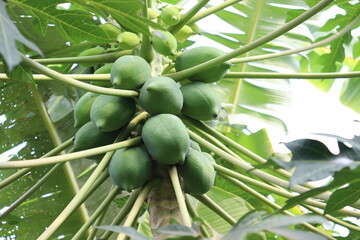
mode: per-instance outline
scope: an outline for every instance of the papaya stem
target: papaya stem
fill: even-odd
[[[77,80],[86,81],[110,81],[110,74],[62,74],[63,76],[72,78]],[[32,74],[33,77],[35,81],[49,81],[49,80],[53,81],[54,79],[45,75],[41,74]],[[0,74],[0,80],[10,80],[10,78],[5,74]]]
[[[81,151],[57,156],[49,157],[38,159],[23,160],[15,161],[4,162],[0,162],[0,169],[23,168],[48,165],[63,162],[69,161],[96,155],[103,153],[109,152],[110,151],[114,151],[118,149],[137,145],[141,143],[141,137],[136,137],[131,139],[99,147]]]
[[[295,79],[323,79],[344,78],[355,78],[360,77],[360,71],[353,71],[355,72],[339,73],[271,73],[245,72],[247,73],[239,72],[230,72],[225,75],[224,78],[274,78]]]
[[[193,196],[196,198],[202,203],[217,214],[218,215],[231,225],[235,225],[237,221],[228,213],[223,209],[215,202],[205,194],[201,195]]]
[[[108,177],[108,171],[104,171],[108,165],[109,162],[113,154],[115,149],[108,151],[102,159],[94,171],[80,190],[65,208],[51,224],[39,237],[38,240],[49,239],[50,237],[59,227],[67,218],[79,205],[85,199],[87,195],[86,195],[100,176],[106,174]],[[116,142],[127,138],[130,134],[133,128],[141,121],[146,117],[147,117],[147,113],[141,113],[130,121],[130,122],[121,132],[115,141]]]
[[[116,196],[119,192],[120,190],[118,186],[114,186],[113,188],[95,211],[91,216],[87,222],[83,225],[73,237],[72,240],[77,240],[81,238],[86,231],[94,222],[107,208],[111,202]]]
[[[140,188],[133,191],[128,199],[117,215],[113,220],[111,224],[109,224],[113,226],[115,225],[119,225],[126,217],[130,211],[136,200],[138,196],[141,191],[141,188]],[[108,239],[113,233],[113,232],[106,230],[100,239]]]
[[[242,1],[240,0],[227,0],[229,1],[225,1],[215,6],[210,7],[198,13],[189,20],[188,23],[190,25],[202,19],[219,11],[238,2]]]
[[[130,227],[133,223],[143,204],[147,197],[153,186],[154,181],[149,181],[143,188],[139,194],[130,211],[127,218],[122,226],[126,227]],[[120,233],[117,238],[117,240],[125,240],[126,236],[125,234],[121,233]]]
[[[174,190],[175,194],[179,207],[183,222],[184,226],[190,227],[192,226],[191,219],[188,212],[185,201],[185,199],[182,188],[181,187],[178,174],[176,167],[177,166],[171,166],[169,170],[169,174]]]
[[[122,51],[115,52],[111,53],[108,53],[90,56],[65,57],[59,58],[50,58],[38,59],[34,59],[32,60],[36,62],[44,65],[51,64],[62,64],[83,63],[111,63],[113,62],[120,57],[126,55],[131,55],[133,51],[129,50],[124,50]]]
[[[17,180],[23,176],[31,170],[31,168],[24,168],[16,172],[0,182],[0,190],[13,182]],[[59,153],[71,145],[72,145],[73,141],[73,138],[71,138],[56,147],[41,157],[42,158],[55,155]]]
[[[234,58],[229,61],[233,64],[256,61],[274,58],[293,54],[309,50],[325,45],[342,36],[346,33],[350,31],[359,21],[360,20],[360,16],[358,16],[345,27],[331,36],[325,39],[315,43],[300,48],[284,51],[283,51],[276,53],[267,54],[255,56],[246,57],[242,58]]]
[[[322,0],[302,14],[271,33],[264,36],[256,40],[237,49],[218,57],[182,71],[166,75],[166,76],[178,81],[182,80],[192,75],[206,70],[219,64],[227,61],[233,58],[256,48],[278,37],[292,29],[308,19],[313,16],[334,1],[332,0]]]
[[[191,214],[193,218],[197,218],[199,219],[200,217],[193,205],[191,203],[188,195],[185,195],[185,200],[187,208],[188,209],[190,214]],[[200,229],[202,233],[206,238],[211,239],[210,233],[209,233],[206,228],[202,223],[200,226]]]
[[[199,12],[201,8],[205,6],[209,1],[210,0],[203,0],[201,1],[200,1],[193,7],[188,11],[181,17],[179,22],[175,25],[169,27],[168,30],[170,33],[174,35],[175,34],[190,20],[193,16]]]
[[[289,182],[262,171],[253,167],[249,164],[243,162],[229,154],[205,140],[200,137],[190,130],[188,130],[191,138],[207,149],[213,152],[220,157],[230,163],[235,165],[239,167],[243,170],[248,172],[248,173],[258,177],[263,180],[277,185],[283,188],[287,188],[293,191],[301,193],[308,191],[308,188],[299,185],[295,185],[289,186]],[[360,215],[360,213],[355,212],[345,208],[339,210],[339,212],[353,216]],[[326,207],[321,203],[316,201],[312,201],[312,203],[323,207],[320,208]]]
[[[21,55],[22,59],[22,62],[27,66],[53,79],[74,87],[79,88],[84,90],[101,94],[128,97],[135,97],[139,95],[136,91],[128,90],[115,89],[100,87],[85,83],[66,76],[51,69],[23,55]]]
[[[149,35],[142,34],[142,38],[140,52],[140,56],[146,60],[147,62],[151,62],[154,57],[154,53],[152,49],[151,40]],[[148,18],[148,1],[145,0],[142,8],[142,15],[144,18]]]

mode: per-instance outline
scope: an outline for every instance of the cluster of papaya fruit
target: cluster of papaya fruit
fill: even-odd
[[[109,144],[114,142],[121,129],[135,116],[140,112],[146,111],[150,116],[141,127],[139,131],[143,141],[143,145],[121,149],[117,150],[112,157],[108,167],[113,183],[128,191],[141,187],[153,176],[158,166],[176,166],[183,181],[184,192],[194,195],[200,195],[208,191],[215,181],[215,171],[212,164],[214,160],[210,154],[202,152],[198,144],[190,139],[187,128],[180,118],[184,116],[203,121],[211,120],[217,117],[221,109],[221,99],[213,88],[213,83],[221,79],[230,67],[229,62],[221,63],[211,68],[193,75],[181,84],[166,76],[152,76],[151,66],[145,59],[136,55],[126,55],[118,58],[114,63],[106,64],[93,73],[110,73],[110,80],[107,84],[116,89],[134,90],[139,92],[138,98],[134,98],[86,93],[78,100],[74,110],[75,127],[79,128],[75,136],[74,145],[74,152]],[[186,50],[175,57],[175,71],[181,71],[193,67],[222,55],[223,51],[213,47],[203,46]],[[176,53],[176,48],[163,37],[165,33],[153,31],[152,44],[156,52],[165,56]],[[174,25],[179,21],[180,16],[176,17],[179,9],[172,7],[167,7],[161,13],[161,18],[166,25]],[[138,38],[125,36],[123,32],[116,37],[125,49],[133,48],[139,44]],[[104,154],[90,157],[98,161]],[[96,54],[102,54],[101,50]]]

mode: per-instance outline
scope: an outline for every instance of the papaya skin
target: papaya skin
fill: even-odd
[[[85,150],[110,144],[112,144],[115,140],[119,132],[117,131],[108,132],[104,132],[100,131],[91,121],[85,124],[79,129],[75,135],[74,144],[74,152]],[[95,160],[100,160],[105,154],[101,154],[89,157],[87,158]]]
[[[120,33],[117,37],[117,40],[119,44],[119,47],[126,50],[132,49],[134,48],[140,44],[140,39],[138,35],[134,33],[125,31],[127,32],[125,32]]]
[[[80,97],[75,106],[74,111],[74,126],[75,128],[79,128],[85,124],[90,121],[90,110],[93,103],[96,98],[96,97],[100,95],[95,93],[89,92],[86,93]]]
[[[184,164],[178,166],[179,175],[183,178],[184,187],[184,191],[192,195],[200,195],[204,194],[209,191],[214,184],[216,173],[211,163],[203,153],[192,149],[190,149],[186,157]]]
[[[110,74],[110,80],[114,87],[117,88],[131,90],[135,90],[141,88],[147,79],[151,77],[151,70],[150,66],[147,61],[140,57],[131,55],[125,55],[127,56],[122,56],[115,61]]]
[[[112,24],[108,22],[106,23],[105,23],[101,25],[99,25],[100,28],[105,31],[105,32],[108,36],[111,39],[115,41],[117,37],[121,32],[121,29]]]
[[[150,83],[144,85],[140,92],[139,97],[139,103],[149,114],[154,115],[162,113],[179,114],[183,106],[183,96],[179,86],[173,79],[166,77],[157,77],[156,80],[150,79]]]
[[[151,157],[143,147],[139,146],[135,147],[117,150],[112,157],[109,164],[108,170],[113,183],[126,191],[130,191],[138,188],[144,185],[146,181],[150,178],[151,172]]]
[[[217,117],[221,109],[221,100],[217,93],[213,89],[211,85],[208,85],[202,82],[192,82],[182,86],[180,89],[182,93],[184,98],[184,102],[182,110],[182,113],[190,117],[195,119],[204,121],[211,120]]]
[[[171,26],[177,24],[180,20],[180,13],[178,8],[173,6],[169,6],[171,7],[167,7],[161,11],[160,15],[161,19],[166,25]]]
[[[95,74],[109,74],[113,65],[113,63],[108,63],[99,68],[93,73]],[[111,87],[112,85],[110,81],[91,81],[90,83],[93,85],[104,87]]]
[[[181,71],[195,66],[205,62],[211,60],[224,54],[223,51],[214,47],[206,46],[202,46],[193,48],[186,51],[178,56],[177,57],[175,63],[175,67],[176,71]],[[231,66],[230,62],[224,62],[204,71],[202,71],[187,78],[191,81],[202,81],[200,82],[210,83],[218,81],[225,75]]]
[[[186,25],[185,25],[173,36],[179,41],[177,42],[184,43],[186,39],[193,35],[194,33],[191,27],[190,27]]]
[[[187,130],[185,126],[182,122],[177,116],[170,114],[159,114],[148,119],[145,123],[143,127],[141,135],[144,143],[150,155],[159,163],[170,165],[181,163],[185,162],[185,157],[190,148],[190,138]]]
[[[134,99],[117,96],[101,95],[96,98],[91,107],[90,114],[91,120],[98,129],[102,131],[107,132],[113,131],[119,129],[127,124],[131,120],[135,113],[136,107]]]
[[[177,46],[177,42],[176,38],[169,32],[160,30],[156,30],[152,32],[152,42],[154,50],[159,53],[165,56],[172,56],[176,54]]]

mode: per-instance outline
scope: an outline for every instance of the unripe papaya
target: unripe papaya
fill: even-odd
[[[106,52],[104,48],[102,47],[95,47],[93,48],[87,49],[81,52],[78,56],[81,57],[86,56],[90,56],[104,54]],[[90,67],[95,65],[98,63],[81,63],[80,65],[87,67]]]
[[[139,94],[139,103],[149,114],[154,115],[162,113],[179,114],[182,108],[183,104],[183,96],[179,86],[173,79],[166,77],[156,77],[156,80],[150,79],[150,83],[145,83]]]
[[[190,144],[190,148],[198,151],[201,151],[200,145],[196,142],[193,140],[191,140]]]
[[[139,45],[140,43],[140,39],[138,35],[134,33],[130,32],[122,32],[117,36],[117,40],[119,44],[119,47],[123,49],[132,49]]]
[[[103,29],[110,39],[113,39],[115,41],[117,37],[121,32],[121,30],[119,28],[112,24],[108,22],[99,26],[102,30]]]
[[[149,64],[142,58],[138,56],[126,55],[127,56],[122,56],[115,61],[110,74],[110,80],[114,87],[123,89],[134,90],[140,88],[144,84],[147,79],[151,77],[151,69]]]
[[[217,117],[221,109],[221,100],[217,93],[212,88],[212,87],[202,82],[192,82],[182,86],[180,89],[182,93],[184,98],[184,102],[182,110],[182,113],[190,117],[195,119],[204,121],[213,119]]]
[[[79,129],[75,135],[74,144],[74,148],[73,148],[75,152],[102,146],[110,144],[112,144],[115,140],[119,132],[117,131],[108,132],[104,132],[100,131],[91,121],[85,124]],[[101,159],[104,155],[105,154],[100,154],[88,158],[92,159],[97,160]]]
[[[169,32],[167,31],[157,30],[152,32],[152,40],[153,46],[155,51],[163,55],[168,56],[173,55],[176,53],[177,47],[177,41],[175,37]]]
[[[149,179],[151,171],[151,160],[150,156],[144,148],[140,146],[128,148],[116,150],[110,161],[108,169],[113,183],[126,191],[130,191],[138,188],[144,185],[145,182]]]
[[[204,46],[193,48],[186,51],[177,57],[175,63],[175,67],[176,71],[181,71],[198,65],[207,61],[211,60],[224,54],[223,51],[214,47]],[[224,62],[208,69],[195,74],[187,78],[192,81],[199,81],[208,83],[215,82],[221,79],[226,73],[231,66],[230,62]]]
[[[85,124],[86,123],[90,121],[90,110],[93,103],[96,98],[96,97],[100,95],[95,93],[89,92],[86,93],[80,97],[75,106],[74,111],[74,126],[75,128],[79,128]]]
[[[167,7],[161,11],[160,15],[161,19],[166,25],[171,26],[177,24],[180,20],[180,13],[178,8],[173,6],[169,6],[171,7]]]
[[[186,39],[193,35],[194,32],[193,32],[192,28],[186,25],[185,25],[173,36],[181,43],[185,42]]]
[[[113,65],[113,63],[108,63],[99,68],[93,73],[95,74],[109,74]],[[98,81],[94,80],[94,81],[89,82],[93,85],[104,87],[110,87],[113,85],[108,81]]]
[[[197,151],[192,149],[190,149],[186,157],[185,162],[183,165],[178,166],[179,175],[183,178],[184,186],[184,191],[192,195],[201,195],[209,191],[214,184],[216,174],[214,169],[211,163],[202,152]]]
[[[186,155],[190,147],[190,139],[189,135],[185,126],[182,122],[177,116],[170,114],[159,114],[148,119],[145,123],[143,127],[141,135],[144,143],[147,149],[150,154],[157,162],[170,165],[179,163],[183,163]]]
[[[148,8],[147,11],[148,15],[148,19],[152,20],[157,18],[159,15],[156,11],[157,10],[151,9],[153,8]]]
[[[212,155],[206,152],[201,152],[206,158],[208,160],[212,163],[216,163],[216,162],[212,156]]]
[[[113,131],[119,129],[125,125],[131,120],[135,113],[136,107],[134,99],[119,96],[99,95],[93,103],[91,107],[90,116],[91,120],[98,129],[105,132]]]

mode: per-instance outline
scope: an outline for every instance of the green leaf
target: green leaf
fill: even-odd
[[[107,43],[112,41],[102,29],[96,25],[99,24],[99,20],[94,19],[94,15],[86,11],[78,10],[73,10],[69,11],[65,9],[58,9],[57,5],[64,2],[61,0],[56,0],[49,2],[44,1],[22,0],[10,0],[9,2],[13,6],[20,7],[31,16],[35,23],[33,27],[37,28],[44,36],[50,24],[55,24],[58,30],[65,39],[74,43],[78,43],[86,41],[97,43]]]
[[[356,183],[360,181],[358,177],[360,172],[360,168],[358,168],[354,170],[350,170],[349,168],[345,168],[340,171],[335,173],[334,175],[334,179],[327,185],[322,187],[315,188],[308,191],[295,197],[291,198],[287,200],[286,205],[282,207],[281,211],[291,208],[306,199],[310,197],[313,197],[324,192],[341,187],[348,183]]]
[[[252,212],[242,217],[239,221],[231,230],[228,234],[224,236],[221,240],[235,240],[233,239],[241,240],[245,239],[248,234],[255,233],[261,231],[281,231],[278,229],[284,227],[298,224],[302,224],[303,222],[314,223],[321,223],[326,222],[324,218],[320,216],[305,215],[297,216],[284,216],[280,215],[272,216],[265,218],[260,216],[264,213],[262,212]],[[323,237],[318,237],[318,235],[313,235],[311,239],[326,239]],[[299,233],[300,234],[304,233],[301,230]],[[283,230],[282,233],[286,233]],[[292,234],[295,232],[291,232],[291,236]]]
[[[296,167],[289,184],[300,184],[309,181],[316,181],[332,175],[336,172],[346,167],[354,168],[358,166],[352,162],[359,159],[355,156],[359,156],[360,149],[354,146],[351,148],[347,147],[344,143],[338,142],[340,150],[340,154],[336,155],[332,154],[326,146],[319,141],[310,139],[303,139],[297,140],[285,144],[288,149],[292,152],[292,157],[290,167]],[[356,136],[352,141],[357,143],[360,141],[360,137]]]
[[[118,233],[123,233],[128,236],[135,240],[151,240],[151,239],[143,235],[136,231],[137,230],[131,227],[117,226],[99,226],[95,228],[97,228],[107,230]]]
[[[342,103],[357,112],[360,113],[360,106],[359,102],[360,98],[360,78],[353,78],[349,79],[346,79],[342,87],[340,98],[341,103]],[[360,68],[360,63],[359,65],[359,70]]]
[[[360,38],[358,38],[358,40],[353,46],[353,53],[352,51],[353,57],[354,59],[358,58],[360,55]]]
[[[326,207],[324,211],[324,214],[328,214],[332,212],[334,212],[344,207],[352,204],[356,202],[360,199],[360,182],[355,183],[351,184],[350,185],[344,188],[339,189],[332,194],[327,202]]]
[[[325,237],[314,233],[298,230],[293,230],[285,228],[272,228],[271,231],[272,232],[292,240],[301,240],[305,239],[318,240],[326,240],[326,238]]]
[[[0,49],[0,53],[4,59],[8,66],[8,70],[11,72],[15,66],[21,62],[21,56],[17,50],[16,41],[18,41],[22,43],[29,48],[40,54],[42,54],[40,49],[33,43],[25,38],[19,31],[8,15],[6,11],[6,3],[0,0],[0,44],[1,48]]]
[[[192,228],[177,224],[169,224],[158,229],[157,232],[159,232],[164,234],[168,234],[178,236],[192,236],[194,237],[199,236],[199,231],[193,228]]]
[[[22,81],[35,85],[35,81],[33,77],[31,69],[30,69],[26,67],[21,64],[19,64],[10,72],[9,77],[11,80],[15,80]]]

